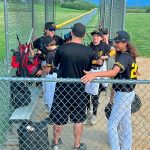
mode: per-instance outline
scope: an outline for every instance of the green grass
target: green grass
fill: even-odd
[[[92,39],[91,32],[96,29],[98,28],[98,15],[96,15],[92,18],[94,19],[90,19],[92,20],[87,24],[87,29],[86,29],[88,36],[85,36],[84,40],[86,44],[86,45],[90,43]],[[96,28],[96,26],[97,26],[97,27]]]
[[[131,40],[132,42],[136,47],[140,55],[144,57],[150,57],[150,43],[149,45],[150,41],[150,23],[149,19],[150,17],[150,13],[130,13],[128,14],[127,12],[126,17],[125,26],[125,30],[126,30],[130,33],[131,37]]]
[[[4,59],[6,55],[5,46],[5,35],[4,22],[4,14],[2,10],[2,7],[0,7],[0,60]]]
[[[133,44],[137,47],[139,54],[144,57],[150,57],[149,43],[150,37],[150,20],[149,22],[150,13],[128,13],[126,14],[125,25],[125,30],[127,30],[131,35],[132,40]],[[56,9],[56,21],[55,19],[56,25],[73,18],[86,12],[88,12],[85,10],[78,10],[62,8],[58,5],[57,5],[55,9]],[[6,57],[5,44],[4,24],[4,21],[3,6],[1,2],[0,4],[0,55],[0,60],[2,60]],[[88,25],[89,26],[96,26],[97,21],[98,21],[96,16]],[[38,11],[42,11],[41,12],[45,9],[38,4],[36,6],[36,10],[38,7]],[[88,28],[88,33],[94,29],[92,28]],[[85,41],[89,41],[87,37],[86,36]],[[41,17],[43,17],[42,15]]]
[[[56,18],[55,23],[58,24],[59,24],[73,18],[78,16],[88,11],[84,10],[78,10],[66,8],[63,8],[58,5],[56,7]]]

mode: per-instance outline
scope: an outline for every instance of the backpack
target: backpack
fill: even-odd
[[[13,50],[13,52],[11,64],[12,67],[17,69],[16,76],[21,77],[31,77],[35,76],[35,75],[40,68],[41,66],[41,60],[40,60],[38,55],[34,55],[36,56],[31,60],[30,56],[29,55],[29,45],[25,44],[21,44],[20,40],[19,39],[17,34],[17,39],[19,43],[19,45],[17,49],[15,50]]]

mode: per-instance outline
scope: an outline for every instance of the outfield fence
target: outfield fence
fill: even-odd
[[[98,102],[98,110],[95,124],[93,123],[92,114],[87,115],[87,122],[84,122],[86,118],[85,113],[88,100],[89,101],[94,97],[90,97],[85,94],[85,90],[84,86],[79,79],[58,79],[54,77],[50,78],[39,78],[41,79],[33,78],[14,78],[0,77],[0,99],[2,99],[0,102],[0,136],[1,134],[0,143],[0,150],[18,150],[20,146],[24,149],[45,150],[52,149],[53,132],[52,131],[54,123],[58,121],[59,115],[62,115],[61,122],[65,121],[66,125],[65,124],[63,132],[61,135],[61,139],[63,140],[63,144],[61,147],[62,150],[68,150],[72,148],[73,144],[73,136],[72,129],[73,125],[72,121],[82,122],[86,123],[84,125],[84,129],[82,138],[82,142],[86,144],[88,150],[98,150],[100,149],[105,150],[109,150],[110,148],[108,140],[108,134],[107,125],[108,121],[105,115],[104,110],[110,99],[110,95],[111,93],[110,89],[112,84],[116,83],[129,84],[136,84],[135,93],[140,97],[141,101],[141,106],[140,110],[132,114],[133,141],[132,146],[132,150],[149,150],[150,146],[150,128],[149,124],[150,120],[150,106],[149,101],[150,81],[141,80],[137,81],[130,81],[105,80],[103,79],[92,82],[95,84],[100,83],[98,84],[108,83],[108,87],[104,90],[101,89]],[[49,117],[49,112],[45,104],[48,104],[49,107],[56,106],[51,109],[51,113],[61,112],[62,113],[54,117],[54,116]],[[47,85],[50,89],[49,94],[46,87]],[[91,103],[91,113],[93,111],[92,102]],[[45,95],[46,92],[48,95]],[[49,96],[49,99],[46,97]],[[39,129],[37,127],[38,125]]]

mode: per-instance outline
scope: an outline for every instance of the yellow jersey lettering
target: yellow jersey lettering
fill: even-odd
[[[102,56],[103,52],[101,51],[99,51],[98,54],[99,57]]]
[[[132,63],[131,78],[132,79],[137,78],[137,74],[138,66],[136,63]]]

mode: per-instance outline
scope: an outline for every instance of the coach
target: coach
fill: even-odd
[[[64,125],[68,123],[68,117],[73,124],[74,122],[74,128],[73,126],[75,142],[74,143],[74,150],[86,150],[86,148],[85,144],[79,142],[83,131],[83,126],[82,122],[85,121],[86,117],[86,101],[84,91],[84,84],[80,83],[57,83],[56,85],[56,89],[54,99],[54,103],[53,101],[50,117],[51,119],[54,124],[53,131],[54,135],[53,144],[53,149],[59,149],[59,143],[60,139],[59,138],[62,131],[63,124]],[[54,65],[57,67],[59,65],[58,77],[61,78],[80,78],[84,75],[83,70],[90,70],[91,68],[92,61],[93,57],[93,51],[88,48],[82,44],[82,41],[86,31],[86,29],[84,25],[80,23],[76,23],[72,28],[72,42],[59,47],[56,53],[54,61]]]

